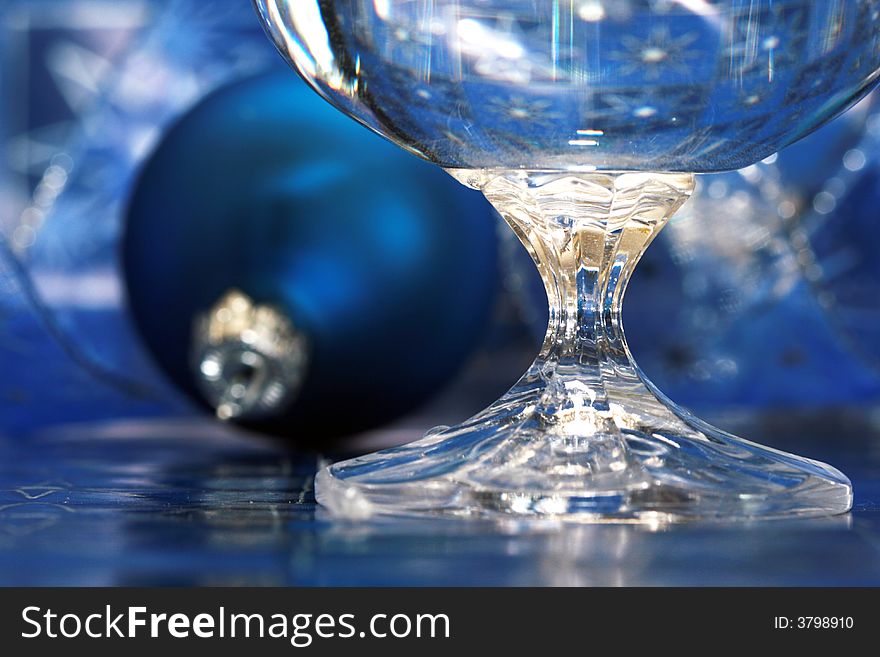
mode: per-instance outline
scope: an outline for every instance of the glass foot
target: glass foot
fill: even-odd
[[[506,518],[551,518],[564,520],[660,523],[694,519],[722,520],[831,515],[849,511],[853,497],[848,479],[830,466],[751,443],[705,424],[665,398],[638,369],[627,346],[621,322],[622,297],[635,264],[672,213],[689,197],[694,179],[688,174],[497,171],[450,171],[459,181],[483,191],[528,248],[546,284],[551,320],[541,353],[523,378],[498,402],[459,426],[437,430],[411,444],[331,465],[317,474],[316,499],[336,514],[351,517],[422,514]]]
[[[376,515],[446,515],[476,517],[543,517],[586,522],[610,521],[660,523],[689,520],[743,520],[794,516],[807,517],[844,513],[851,508],[852,492],[848,478],[828,465],[761,446],[715,429],[649,393],[642,397],[620,398],[611,393],[604,411],[589,405],[589,397],[576,394],[582,383],[555,371],[548,376],[537,366],[504,398],[462,425],[430,433],[419,441],[328,466],[318,474],[316,485],[317,500],[337,515],[359,519]]]

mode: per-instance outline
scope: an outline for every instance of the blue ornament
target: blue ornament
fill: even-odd
[[[379,426],[408,412],[435,394],[460,368],[479,341],[491,315],[499,286],[495,218],[481,195],[463,188],[441,171],[407,154],[345,118],[284,69],[232,84],[206,98],[169,131],[143,169],[129,205],[123,248],[123,262],[132,314],[149,349],[162,369],[178,386],[198,399],[202,394],[193,352],[199,321],[231,290],[238,290],[255,303],[271,308],[295,331],[304,354],[296,390],[284,410],[244,422],[255,428],[310,443]]]

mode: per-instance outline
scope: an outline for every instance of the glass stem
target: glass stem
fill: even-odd
[[[545,285],[550,309],[548,330],[540,354],[529,373],[540,375],[549,392],[542,397],[544,418],[564,435],[616,433],[618,428],[631,424],[626,418],[646,413],[645,404],[652,406],[653,416],[669,413],[652,395],[648,396],[626,343],[622,325],[622,302],[625,289],[639,259],[670,217],[689,198],[694,182],[691,174],[530,172],[502,172],[488,171],[455,175],[461,180],[482,190],[526,247],[537,265]],[[629,399],[639,408],[627,408]]]

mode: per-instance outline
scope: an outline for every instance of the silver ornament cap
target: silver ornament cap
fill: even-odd
[[[247,295],[236,289],[230,289],[208,312],[195,319],[193,335],[193,363],[198,386],[220,420],[261,420],[281,416],[294,400],[304,378],[308,357],[307,341],[285,313],[275,306],[257,304]]]

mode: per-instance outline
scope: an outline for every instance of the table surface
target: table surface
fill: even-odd
[[[741,418],[724,426],[749,429],[751,437],[834,463],[854,481],[856,501],[852,514],[820,520],[769,521],[743,525],[679,525],[653,531],[635,526],[607,525],[517,528],[461,521],[340,522],[328,517],[313,501],[313,476],[320,457],[295,453],[223,430],[213,422],[166,418],[76,424],[53,428],[25,441],[0,441],[0,585],[518,585],[880,585],[880,421],[868,411],[833,416]]]

